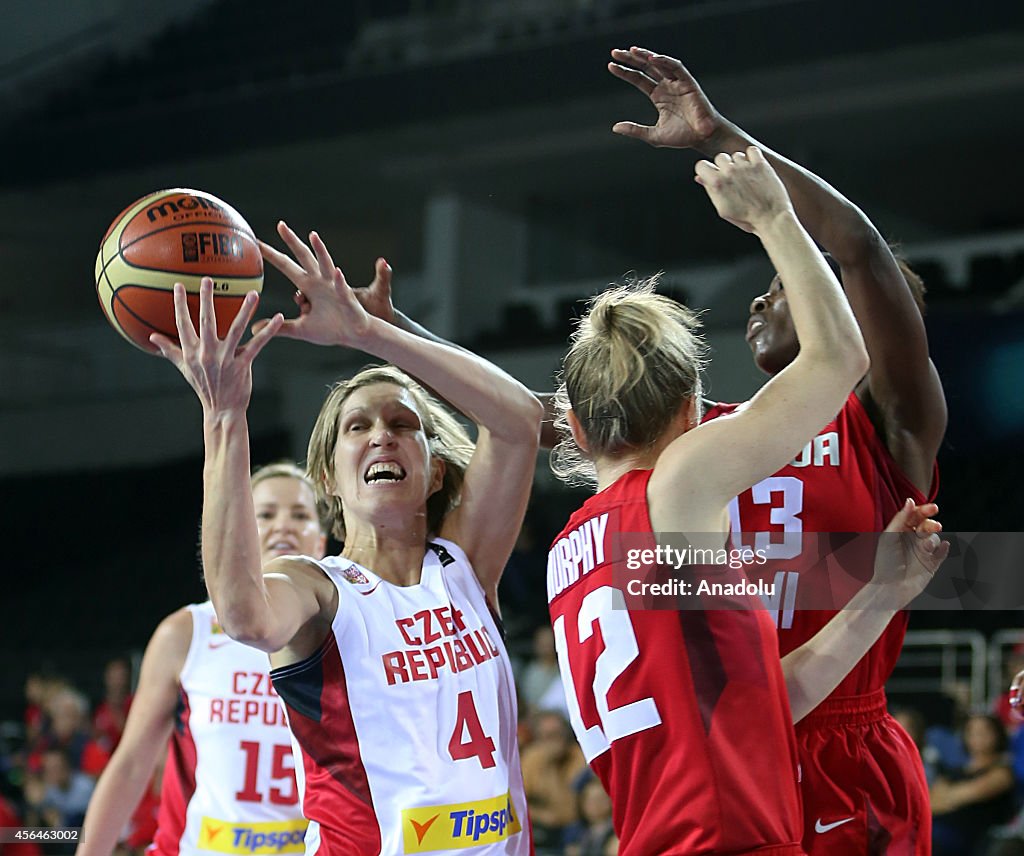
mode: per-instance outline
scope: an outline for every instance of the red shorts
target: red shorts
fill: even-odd
[[[928,788],[918,750],[903,728],[887,713],[884,690],[866,695],[827,700],[795,726],[800,763],[804,824],[803,844],[808,856],[875,856],[931,856],[931,818]]]

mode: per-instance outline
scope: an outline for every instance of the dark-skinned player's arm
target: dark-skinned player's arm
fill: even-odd
[[[458,345],[438,336],[394,307],[391,294],[392,269],[385,259],[379,257],[375,264],[375,277],[369,286],[352,289],[356,296],[367,312],[405,331],[430,341],[462,349]],[[559,441],[554,426],[555,412],[553,403],[554,393],[532,392],[540,400],[544,407],[544,415],[541,429],[540,448],[551,449]],[[296,302],[302,307],[302,295],[296,294]]]
[[[643,140],[651,145],[693,149],[709,158],[720,152],[742,151],[751,144],[759,146],[785,185],[799,219],[815,241],[833,256],[840,268],[842,283],[863,335],[872,366],[856,390],[897,463],[924,495],[930,492],[935,457],[945,431],[947,412],[940,380],[930,360],[924,323],[915,299],[890,248],[863,211],[818,176],[768,148],[717,112],[695,79],[679,60],[635,47],[613,51],[609,70],[647,95],[659,112],[657,124],[649,127],[621,121],[613,129],[618,133]]]

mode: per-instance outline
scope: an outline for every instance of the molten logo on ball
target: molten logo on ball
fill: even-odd
[[[253,231],[237,211],[221,200],[201,191],[176,188],[151,194],[134,202],[116,218],[102,239],[95,267],[97,296],[108,320],[123,337],[148,353],[158,353],[148,340],[153,331],[177,340],[173,303],[173,284],[183,282],[193,323],[198,324],[198,295],[201,278],[208,275],[216,280],[215,299],[218,335],[224,337],[247,292],[262,289],[263,263]]]
[[[146,212],[149,222],[155,222],[158,218],[162,218],[172,215],[176,215],[180,212],[211,211],[223,212],[226,208],[234,213],[233,210],[211,197],[198,196],[189,191],[189,195],[185,195],[166,199],[159,204],[151,206]]]

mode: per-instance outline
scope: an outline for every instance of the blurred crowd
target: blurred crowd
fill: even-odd
[[[1024,728],[1010,706],[1008,692],[1001,695],[990,709],[972,709],[967,701],[967,693],[961,686],[949,689],[953,712],[950,724],[932,724],[920,709],[909,707],[892,708],[894,716],[912,737],[920,752],[929,786],[932,810],[934,856],[1024,856]],[[1006,663],[1006,687],[1015,673],[1024,667],[1024,646],[1018,646]]]
[[[45,670],[30,672],[24,686],[24,715],[15,739],[5,742],[0,753],[0,826],[55,827],[81,827],[96,781],[119,742],[132,701],[133,666],[129,657],[115,657],[103,665],[103,695],[92,701],[65,677]],[[159,802],[159,774],[152,787],[135,812],[123,836],[125,853],[141,852],[151,842],[156,826],[156,812]],[[0,852],[14,856],[70,849],[48,845],[40,851],[33,845],[0,845]]]

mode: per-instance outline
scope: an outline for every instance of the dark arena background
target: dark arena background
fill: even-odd
[[[811,0],[350,0],[333,4],[308,0],[135,0],[7,0],[0,40],[0,459],[6,569],[0,626],[0,769],[4,792],[15,792],[28,675],[59,674],[96,702],[106,661],[119,654],[138,659],[158,620],[181,604],[205,599],[197,556],[202,464],[201,407],[173,366],[130,347],[105,322],[95,297],[92,262],[110,220],[132,200],[164,187],[198,187],[232,203],[263,238],[280,246],[273,225],[283,217],[301,234],[317,228],[353,285],[368,284],[378,255],[394,266],[394,303],[429,329],[488,356],[536,390],[548,390],[582,299],[625,275],[664,272],[664,288],[703,314],[714,357],[707,390],[717,400],[743,400],[761,383],[743,339],[748,304],[772,276],[757,241],[718,219],[693,177],[693,153],[652,148],[609,132],[616,120],[653,121],[653,108],[605,69],[611,47],[641,45],[682,58],[720,110],[766,144],[816,172],[860,206],[926,280],[931,354],[944,383],[951,420],[941,454],[940,518],[948,531],[1020,531],[1024,454],[1024,5],[1012,3],[815,2]],[[1024,641],[1018,610],[914,612],[908,645],[890,686],[890,698],[921,710],[931,726],[955,727],[955,711],[989,707],[1005,690],[1006,669]],[[279,340],[258,359],[250,417],[254,463],[304,456],[307,434],[327,383],[368,361],[365,357]],[[505,603],[511,650],[526,661],[546,611],[543,586],[545,548],[581,497],[557,485],[543,460]],[[269,269],[258,318],[293,310],[289,283]]]

